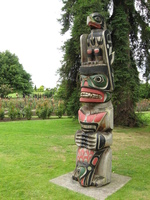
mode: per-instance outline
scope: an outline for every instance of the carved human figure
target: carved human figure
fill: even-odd
[[[81,88],[80,101],[83,105],[78,112],[78,116],[79,122],[81,126],[81,130],[78,130],[75,135],[75,140],[77,147],[78,145],[76,160],[76,167],[72,178],[78,181],[83,186],[88,186],[92,185],[97,186],[101,186],[107,184],[111,181],[111,174],[112,152],[110,147],[112,144],[113,116],[113,107],[111,101],[111,95],[114,87],[113,84],[113,75],[111,65],[114,59],[114,54],[112,51],[112,44],[110,32],[108,30],[104,30],[104,20],[102,16],[98,13],[94,13],[87,17],[87,24],[91,29],[91,34],[83,34],[80,39],[81,55],[81,65],[80,70],[81,84]]]

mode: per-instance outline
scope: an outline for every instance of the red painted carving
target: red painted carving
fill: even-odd
[[[79,120],[83,122],[85,120],[85,116],[81,111],[80,109],[78,112],[78,114]]]
[[[88,49],[87,52],[89,54],[93,53],[92,52],[92,49]]]
[[[95,167],[98,161],[98,157],[95,157],[92,162],[92,163]]]
[[[84,178],[82,178],[81,181],[81,185],[84,186]]]
[[[88,86],[88,82],[86,80],[84,83],[84,86]]]
[[[92,115],[88,115],[86,121],[87,122],[89,123],[94,122],[95,117],[96,119],[96,114]]]
[[[100,113],[92,115],[87,116],[87,120],[85,120],[89,123],[93,122],[97,122],[97,123],[101,121],[106,114],[106,112],[101,112],[103,113]]]
[[[88,26],[92,26],[98,29],[102,28],[101,27],[101,25],[93,22],[89,22],[88,25]]]
[[[96,53],[99,53],[99,49],[94,49],[95,54]]]
[[[77,157],[77,161],[85,162],[90,163],[91,160],[94,154],[94,151],[86,149],[87,148],[79,148],[78,150]]]
[[[78,112],[79,121],[83,122],[92,123],[92,122],[99,123],[104,117],[107,113],[108,112],[102,112],[97,114],[93,114],[92,116],[92,114],[86,115],[80,110]]]

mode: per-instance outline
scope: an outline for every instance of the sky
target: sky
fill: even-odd
[[[33,85],[38,88],[42,85],[46,88],[54,88],[57,84],[59,80],[59,75],[56,75],[56,71],[61,67],[61,61],[63,57],[63,53],[60,49],[64,42],[69,36],[68,34],[62,36],[60,33],[62,27],[61,26],[57,19],[61,18],[61,9],[63,5],[61,0],[56,0],[52,1],[48,0],[0,0],[0,53],[8,50],[19,58],[19,63],[21,63],[24,69],[27,73],[31,74]]]

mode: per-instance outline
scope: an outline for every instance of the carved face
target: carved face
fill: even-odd
[[[106,94],[101,91],[99,91],[99,89],[103,90],[104,88],[105,90],[108,84],[108,80],[106,76],[102,74],[98,74],[96,75],[89,76],[81,75],[81,96],[80,101],[83,102],[104,102],[106,98]]]
[[[93,13],[87,17],[87,25],[91,27],[92,28],[98,28],[98,29],[102,28],[103,30],[104,24],[104,19],[100,14],[96,12],[97,13]]]
[[[107,88],[108,84],[108,79],[106,75],[100,74],[96,74],[98,75],[93,75],[89,76],[81,75],[81,87],[80,102],[92,102],[99,103],[104,102],[110,99],[111,96],[109,92],[105,92],[102,90],[105,90]]]
[[[108,68],[105,66],[96,66],[92,67],[80,67],[81,88],[80,101],[81,102],[102,103],[107,101],[111,98],[111,94],[110,92],[112,91],[109,77]]]

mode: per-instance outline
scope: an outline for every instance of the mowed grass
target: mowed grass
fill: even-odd
[[[3,122],[0,123],[0,200],[9,200],[32,199],[39,200],[44,199],[51,200],[65,199],[69,200],[72,199],[87,200],[94,199],[72,191],[49,182],[49,180],[74,170],[76,159],[76,153],[77,147],[74,141],[74,134],[80,127],[78,121],[67,118],[62,119],[39,120],[25,121]],[[143,128],[134,129],[118,127],[113,130],[113,143],[112,148],[113,152],[112,171],[116,173],[128,176],[132,178],[124,187],[109,197],[107,199],[140,199],[149,199],[150,195],[150,135],[150,114],[144,114],[149,121],[149,125]]]
[[[148,113],[144,113],[143,116],[144,120],[147,121],[148,125],[142,128],[126,128],[118,127],[114,129],[113,134],[113,142],[112,149],[113,153],[112,170],[115,173],[131,177],[132,179],[120,190],[111,196],[106,199],[113,200],[125,200],[123,199],[132,200],[149,200],[150,198],[150,112]]]

